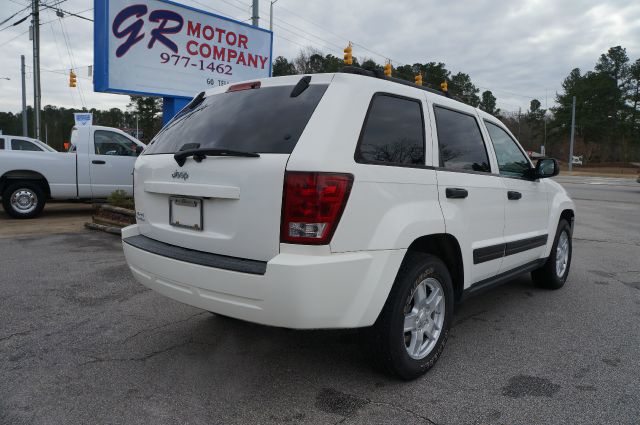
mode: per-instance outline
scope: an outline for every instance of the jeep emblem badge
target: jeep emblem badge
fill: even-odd
[[[171,176],[172,178],[177,179],[182,179],[186,181],[189,177],[189,174],[186,172],[175,170]]]

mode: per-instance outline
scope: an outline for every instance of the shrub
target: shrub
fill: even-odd
[[[133,198],[127,195],[125,191],[121,190],[116,190],[110,194],[107,200],[110,205],[133,210],[135,209],[134,200]]]

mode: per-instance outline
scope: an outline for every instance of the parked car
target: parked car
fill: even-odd
[[[141,283],[175,300],[226,316],[267,325],[300,329],[331,328],[366,328],[374,354],[388,370],[405,379],[415,378],[432,367],[442,352],[448,337],[456,303],[472,294],[530,271],[537,284],[554,290],[563,286],[570,270],[574,205],[564,189],[550,178],[560,170],[555,159],[541,159],[534,166],[512,134],[497,118],[429,89],[355,68],[347,68],[342,73],[270,78],[212,89],[200,94],[157,135],[137,161],[134,169],[137,224],[122,230],[123,250],[132,273]]]
[[[575,165],[583,165],[583,156],[573,156],[572,159],[572,164]]]
[[[57,152],[56,150],[44,143],[36,139],[21,136],[17,136],[0,134],[0,153],[8,151],[31,151],[40,152],[44,151],[51,152]]]
[[[58,152],[37,140],[14,136],[0,135],[0,192],[4,209],[10,216],[17,218],[31,218],[39,215],[48,199],[73,200],[98,199],[106,198],[112,191],[119,190],[132,194],[133,178],[132,173],[135,160],[144,147],[142,143],[129,135],[115,128],[98,126],[73,127],[71,138],[70,152]]]

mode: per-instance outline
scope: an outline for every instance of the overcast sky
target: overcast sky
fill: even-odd
[[[348,40],[355,42],[354,55],[360,59],[370,57],[381,64],[387,56],[396,64],[435,61],[445,62],[449,70],[467,72],[481,90],[490,89],[498,99],[498,107],[508,111],[526,110],[532,97],[538,98],[544,107],[546,95],[550,106],[563,80],[572,68],[579,67],[584,71],[592,69],[597,58],[611,46],[623,45],[632,61],[640,57],[640,1],[542,0],[513,1],[481,0],[453,1],[431,0],[420,1],[356,0],[279,0],[274,6],[275,23],[274,56],[294,57],[303,46],[309,46],[340,57]],[[81,108],[83,102],[89,108],[127,107],[128,96],[94,92],[86,67],[93,63],[93,23],[71,16],[59,19],[52,10],[44,9],[41,14],[42,74],[42,104]],[[11,80],[0,79],[0,111],[18,112],[21,107],[20,74],[20,55],[25,54],[27,65],[32,66],[32,49],[28,34],[29,19],[16,26],[4,28],[28,14],[26,9],[0,27],[0,76]],[[251,17],[249,0],[184,0],[180,2],[240,20],[247,20]],[[93,0],[45,0],[50,4],[58,3],[65,10],[93,18]],[[28,6],[28,0],[0,0],[0,22]],[[68,70],[73,62],[76,67],[83,67],[78,73],[79,89],[68,88]],[[269,28],[269,0],[261,0],[261,27]],[[27,103],[33,104],[33,81],[29,72],[27,83]],[[65,35],[70,42],[70,50],[65,45]]]

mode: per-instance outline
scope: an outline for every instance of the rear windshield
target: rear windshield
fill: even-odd
[[[208,97],[192,111],[183,113],[165,126],[149,145],[143,154],[165,154],[187,149],[203,148],[226,149],[247,152],[290,154],[326,90],[327,85],[311,85],[296,97],[291,97],[294,85],[243,90],[213,95]]]

